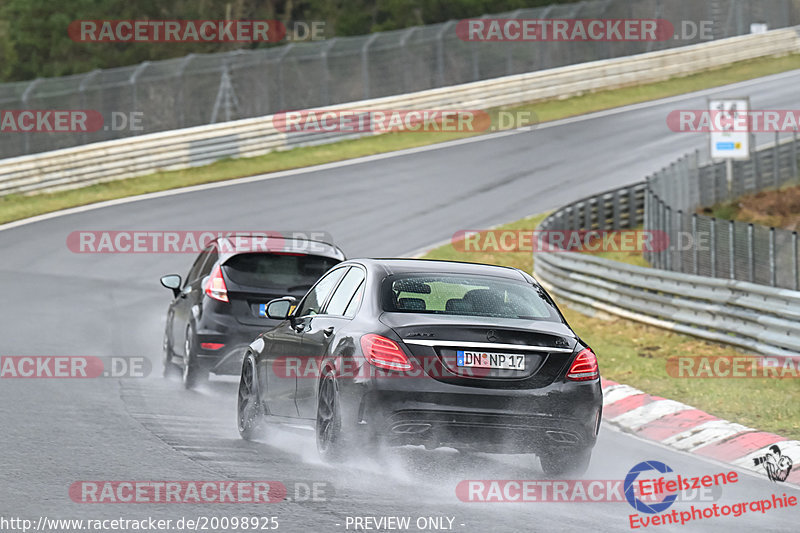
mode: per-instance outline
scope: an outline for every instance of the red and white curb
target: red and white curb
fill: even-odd
[[[754,465],[754,459],[768,453],[771,446],[777,444],[781,452],[792,460],[794,466],[786,481],[800,486],[800,441],[790,440],[775,434],[760,431],[721,419],[682,403],[648,394],[632,387],[603,379],[603,417],[606,422],[622,430],[648,440],[655,441],[672,448],[706,457],[766,476],[764,467]]]

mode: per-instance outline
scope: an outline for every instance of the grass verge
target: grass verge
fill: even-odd
[[[633,386],[648,393],[683,402],[725,419],[794,439],[800,439],[800,379],[680,379],[670,377],[666,370],[666,359],[671,356],[707,356],[712,357],[742,355],[735,348],[713,343],[620,318],[589,317],[560,305],[570,325],[597,353],[602,374],[606,378]],[[427,253],[424,258],[486,263],[517,267],[531,273],[533,266],[533,258],[531,252],[461,252],[448,243]],[[502,226],[498,229],[534,229],[546,215],[537,215]]]
[[[306,147],[268,154],[260,157],[223,160],[210,165],[177,171],[164,172],[89,186],[74,190],[32,195],[11,195],[0,197],[0,224],[57,210],[124,197],[204,183],[213,182],[348,159],[420,146],[475,135],[475,133],[446,134],[404,132],[375,136],[314,147]],[[545,122],[582,114],[685,93],[800,68],[800,53],[774,58],[764,58],[736,63],[722,68],[662,82],[598,92],[561,100],[556,99],[509,108],[512,112],[534,112],[537,122]],[[491,110],[492,124],[496,124],[497,110]]]

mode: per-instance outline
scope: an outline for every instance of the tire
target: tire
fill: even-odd
[[[344,457],[344,441],[341,429],[341,416],[339,404],[338,389],[334,375],[329,372],[323,378],[320,384],[318,399],[316,422],[316,439],[319,456],[325,462],[334,463],[342,461]]]
[[[187,326],[184,347],[184,355],[182,377],[182,381],[184,388],[188,390],[193,389],[207,381],[209,372],[199,367],[197,360],[196,349],[196,334],[192,325]]]
[[[177,378],[181,376],[181,370],[180,366],[173,362],[174,352],[171,345],[167,331],[166,329],[163,342],[162,375],[165,378]]]
[[[592,448],[574,451],[572,450],[555,450],[544,452],[540,455],[540,464],[544,474],[550,477],[566,475],[579,476],[583,475],[588,469],[591,460]]]
[[[256,387],[255,369],[251,358],[247,356],[243,361],[237,400],[237,425],[240,436],[246,440],[253,440],[260,432],[264,427],[263,410],[258,395]]]

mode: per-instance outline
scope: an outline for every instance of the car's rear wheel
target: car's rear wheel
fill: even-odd
[[[238,392],[237,413],[237,423],[239,432],[241,437],[247,440],[252,440],[256,436],[263,426],[263,415],[261,405],[256,390],[256,384],[255,371],[251,357],[245,357],[243,363]]]
[[[545,475],[550,477],[564,475],[580,476],[586,472],[589,466],[592,452],[591,448],[587,449],[573,450],[552,450],[543,452],[539,457],[541,467]]]
[[[193,328],[191,325],[187,327],[184,346],[184,356],[182,378],[183,387],[187,389],[192,389],[208,380],[208,372],[200,367],[197,360],[196,347],[196,336]]]
[[[329,462],[340,461],[344,455],[343,438],[341,428],[341,418],[336,380],[333,374],[329,372],[324,376],[320,385],[316,421],[316,437],[318,453],[323,460]]]

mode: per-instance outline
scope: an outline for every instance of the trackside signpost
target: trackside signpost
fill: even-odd
[[[719,99],[708,99],[708,106],[714,126],[709,129],[710,151],[710,156],[713,161],[725,160],[727,185],[729,196],[732,190],[733,170],[733,161],[750,159],[751,144],[750,140],[749,109],[749,97],[743,98]]]

